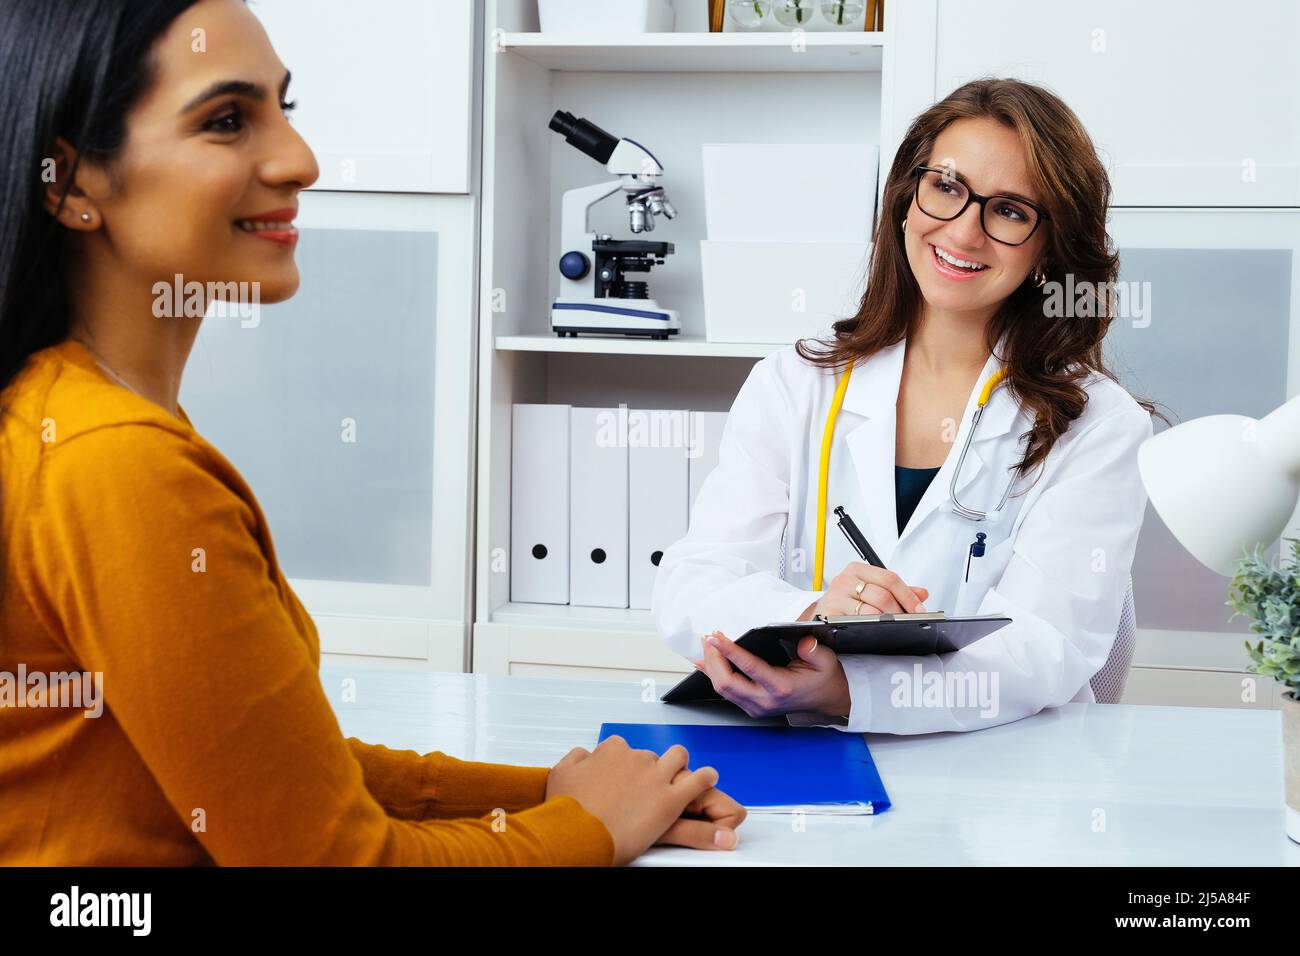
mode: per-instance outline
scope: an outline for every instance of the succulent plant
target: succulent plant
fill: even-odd
[[[1263,638],[1254,644],[1247,640],[1246,648],[1251,659],[1248,671],[1280,681],[1295,699],[1300,699],[1300,539],[1284,539],[1292,544],[1290,556],[1272,565],[1265,557],[1261,545],[1240,560],[1230,586],[1228,605],[1237,613],[1252,618],[1251,630]]]

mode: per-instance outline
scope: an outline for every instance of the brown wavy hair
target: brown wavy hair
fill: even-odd
[[[856,315],[835,322],[830,338],[798,341],[795,348],[806,361],[838,371],[910,336],[919,318],[922,296],[903,247],[902,226],[916,190],[915,167],[929,163],[936,138],[950,123],[963,118],[990,118],[1017,132],[1025,150],[1031,180],[1050,218],[1040,226],[1048,231],[1042,265],[1046,282],[1061,282],[1072,273],[1076,286],[1104,292],[1092,295],[1090,315],[1048,317],[1033,273],[1008,297],[985,329],[990,353],[1006,335],[1005,354],[997,356],[1006,366],[1005,387],[1036,416],[1018,472],[1022,477],[1045,459],[1058,439],[1084,410],[1088,395],[1080,383],[1096,372],[1118,381],[1103,361],[1102,342],[1115,315],[1115,297],[1105,292],[1114,288],[1120,262],[1105,227],[1111,194],[1109,178],[1083,125],[1064,101],[1046,89],[1020,81],[989,78],[966,83],[918,116],[902,139],[886,182],[870,260],[867,285]],[[1138,398],[1140,406],[1161,418],[1152,402]]]

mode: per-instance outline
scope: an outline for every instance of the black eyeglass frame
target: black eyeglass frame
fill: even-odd
[[[951,179],[951,170],[942,168],[919,165],[913,171],[917,181],[912,195],[922,213],[940,221],[952,221],[960,217],[974,201],[980,206],[980,220],[981,228],[989,238],[1002,244],[1014,247],[1024,244],[1033,236],[1042,222],[1051,218],[1049,214],[1035,203],[1024,199],[1002,195],[985,196],[977,193],[963,181],[956,180],[967,192],[967,198],[961,209],[949,217],[937,216],[925,210],[919,203],[919,189],[922,175],[927,172],[934,172]],[[994,199],[1001,199],[1027,206],[1035,211],[1038,217],[1035,221],[1029,233],[1020,242],[1011,242],[997,238],[990,233],[984,220],[987,209],[987,203]]]

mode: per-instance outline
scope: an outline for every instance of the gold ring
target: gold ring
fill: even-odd
[[[862,600],[858,600],[854,613],[856,617],[856,615],[860,614],[860,610],[864,602]]]
[[[856,597],[861,599],[862,593],[867,583],[866,581],[860,581],[854,592]]]

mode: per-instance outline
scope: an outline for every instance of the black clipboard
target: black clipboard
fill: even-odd
[[[749,630],[735,643],[773,666],[786,666],[796,655],[797,641],[810,634],[838,654],[929,655],[951,653],[975,642],[1011,622],[1009,617],[994,615],[949,617],[941,611],[916,614],[893,614],[817,617],[807,622],[773,624]],[[698,671],[689,675],[665,693],[660,699],[669,704],[721,699],[707,675]]]

